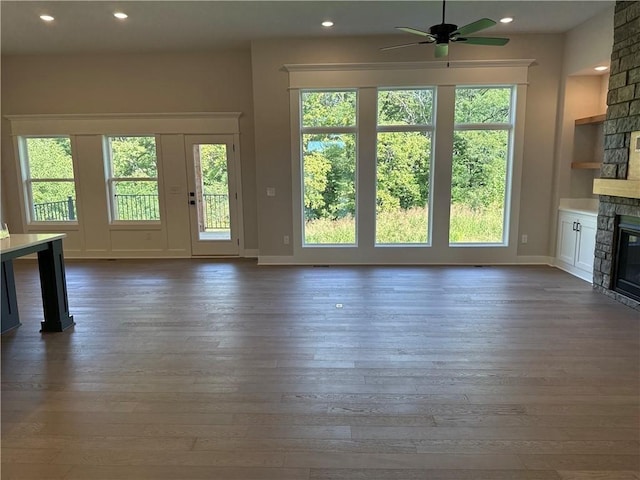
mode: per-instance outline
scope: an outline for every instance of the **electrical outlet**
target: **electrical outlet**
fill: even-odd
[[[284,235],[283,240],[283,241],[285,245],[289,245],[290,241],[290,239],[288,235]]]
[[[528,240],[528,236],[527,234],[523,234],[521,238],[521,243],[523,244],[527,244]]]

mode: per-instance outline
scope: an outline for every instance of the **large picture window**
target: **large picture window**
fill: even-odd
[[[357,121],[357,93],[351,89],[343,91],[301,91],[301,131],[303,198],[303,245],[354,245],[356,241],[356,143]]]
[[[376,195],[376,244],[425,244],[429,242],[429,207],[434,105],[434,90],[425,88],[408,90],[382,90],[378,91],[377,120]]]
[[[73,222],[77,221],[75,181],[70,137],[54,136],[50,137],[21,137],[21,156],[27,201],[27,211],[30,222],[58,222],[62,221]]]
[[[110,136],[105,139],[108,191],[109,191],[112,221],[156,221],[160,220],[159,207],[156,142],[155,136]]]
[[[455,118],[452,171],[449,240],[450,244],[506,244],[506,214],[509,177],[511,141],[513,129],[513,87],[457,87],[455,95]]]

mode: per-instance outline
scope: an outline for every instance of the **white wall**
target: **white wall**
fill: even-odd
[[[592,68],[598,65],[609,65],[613,43],[613,23],[615,6],[612,5],[600,14],[567,32],[564,47],[564,63],[563,67],[564,75],[579,75],[592,73]]]
[[[561,88],[558,103],[558,128],[553,179],[554,183],[552,208],[549,212],[551,226],[549,238],[549,252],[555,252],[557,210],[561,198],[569,198],[592,197],[590,187],[594,177],[598,173],[591,170],[571,170],[571,163],[574,159],[575,121],[577,119],[605,113],[608,87],[608,74],[596,74],[593,68],[599,65],[609,65],[613,42],[614,5],[598,15],[569,31],[565,36]]]

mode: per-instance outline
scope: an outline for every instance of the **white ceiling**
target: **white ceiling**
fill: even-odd
[[[407,26],[423,29],[442,21],[442,5],[440,1],[268,1],[64,1],[13,1],[1,0],[1,50],[3,54],[33,54],[37,53],[191,51],[246,47],[250,41],[271,38],[319,37],[361,35],[396,34],[394,26]],[[612,6],[614,1],[490,1],[447,1],[446,21],[461,26],[485,16],[497,20],[506,15],[515,17],[515,21],[508,25],[499,24],[483,32],[487,36],[499,36],[517,33],[565,32]],[[118,21],[112,15],[118,9],[130,15],[126,21]],[[38,18],[45,13],[55,16],[55,22],[46,23]],[[336,25],[330,29],[321,27],[320,22],[330,18]]]

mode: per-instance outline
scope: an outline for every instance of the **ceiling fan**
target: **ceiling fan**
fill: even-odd
[[[493,26],[496,22],[487,18],[483,18],[459,28],[454,24],[449,24],[445,22],[445,16],[446,0],[443,0],[442,9],[442,23],[430,27],[428,32],[408,27],[395,27],[399,30],[427,38],[423,41],[397,45],[381,48],[382,51],[424,44],[431,44],[435,43],[435,57],[439,58],[448,56],[448,47],[450,42],[461,43],[472,45],[503,46],[508,43],[509,39],[505,38],[487,37],[472,37],[466,36]]]

